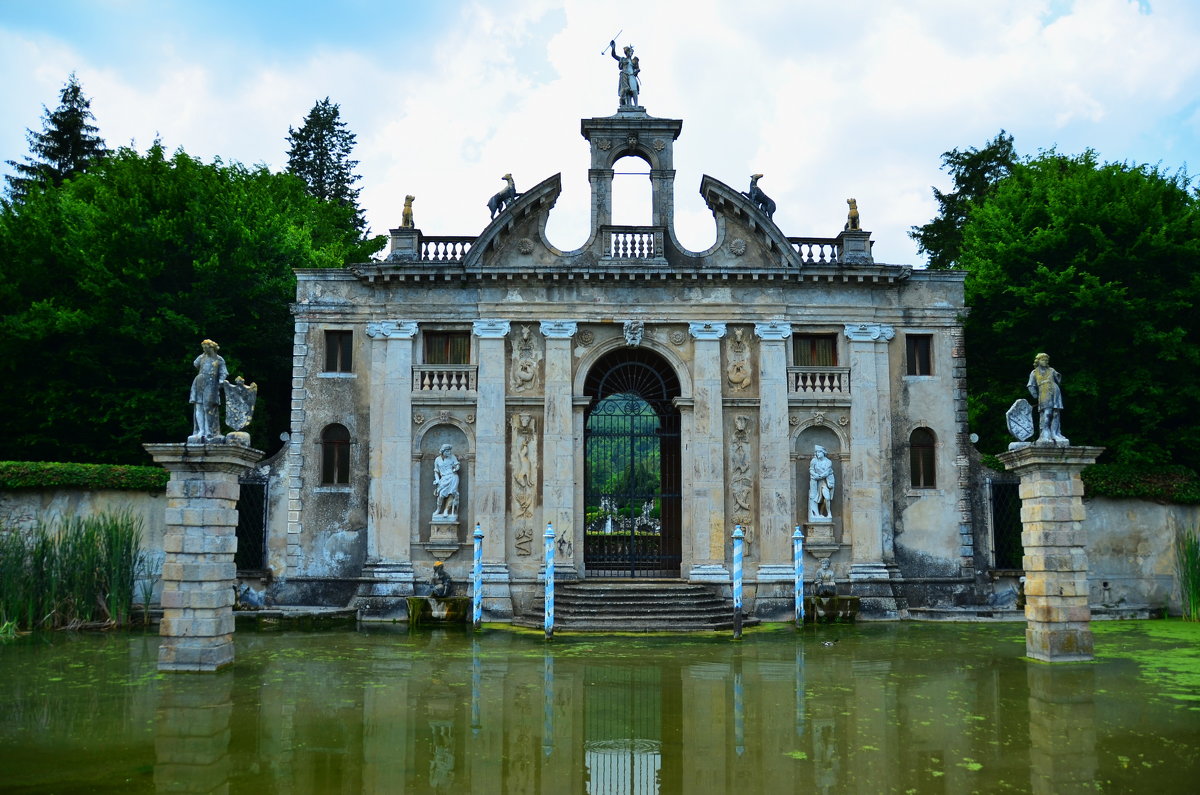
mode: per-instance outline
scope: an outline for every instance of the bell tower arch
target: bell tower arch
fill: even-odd
[[[589,142],[591,152],[589,174],[591,190],[591,232],[594,237],[601,228],[612,224],[612,184],[614,173],[613,164],[623,157],[635,156],[649,164],[652,190],[652,225],[669,229],[673,228],[674,200],[673,188],[675,175],[673,164],[673,144],[681,132],[682,120],[649,117],[639,106],[622,107],[614,116],[582,119],[580,132]]]

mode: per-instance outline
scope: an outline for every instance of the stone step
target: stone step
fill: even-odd
[[[631,580],[571,582],[558,584],[555,591],[555,628],[568,631],[700,631],[733,629],[732,602],[717,595],[706,586],[672,580]],[[541,628],[544,620],[544,597],[538,596],[529,613],[514,620],[517,625]],[[758,621],[746,618],[743,625],[753,625]]]

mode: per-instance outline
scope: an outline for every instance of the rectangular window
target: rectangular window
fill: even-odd
[[[906,349],[907,375],[925,376],[932,375],[932,334],[906,334]]]
[[[797,334],[794,338],[795,367],[837,367],[837,334]]]
[[[436,365],[461,365],[470,363],[470,334],[466,332],[427,332],[424,336],[424,363]]]
[[[347,330],[325,330],[325,372],[338,372],[347,373],[352,372],[352,332]]]

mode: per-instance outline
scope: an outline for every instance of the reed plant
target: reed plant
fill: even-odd
[[[1177,530],[1175,541],[1175,565],[1181,596],[1183,619],[1191,621],[1200,621],[1200,530],[1194,529],[1184,530]]]
[[[27,530],[8,528],[0,531],[0,622],[12,621],[21,629],[72,627],[100,624],[112,625],[128,623],[134,596],[135,575],[142,555],[140,548],[142,522],[126,513],[60,519],[51,523],[40,523]]]

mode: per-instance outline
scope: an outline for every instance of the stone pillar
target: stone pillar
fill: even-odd
[[[388,619],[408,615],[403,598],[413,594],[414,575],[411,561],[413,468],[407,465],[411,457],[412,439],[412,384],[413,340],[419,328],[415,321],[381,321],[367,324],[367,336],[373,340],[370,370],[371,400],[369,415],[369,472],[367,528],[367,556],[363,575],[375,581],[362,587],[354,603],[363,611],[363,617]]]
[[[758,582],[793,582],[794,572],[791,537],[794,517],[790,451],[786,344],[792,333],[790,322],[755,323],[755,333],[759,340],[759,383],[760,399],[759,422],[759,459],[758,554],[759,562],[757,576]],[[758,597],[763,598],[764,590],[760,585]],[[791,595],[790,586],[785,595]]]
[[[512,616],[510,576],[506,558],[507,539],[506,522],[506,475],[507,471],[505,399],[506,391],[506,362],[505,339],[511,327],[508,320],[489,319],[474,321],[473,333],[478,339],[478,360],[476,422],[476,461],[471,496],[475,518],[484,532],[483,552],[484,608],[490,617]]]
[[[1093,637],[1091,632],[1085,531],[1082,524],[1085,517],[1080,470],[1094,462],[1103,449],[1098,447],[1040,445],[1034,444],[1007,451],[998,456],[1006,468],[1020,476],[1023,559],[1025,574],[1027,656],[1049,662],[1085,661],[1093,659]]]
[[[159,671],[214,671],[233,662],[234,602],[237,511],[236,506],[240,491],[238,476],[260,459],[264,453],[251,448],[225,444],[192,445],[180,444],[145,444],[145,448],[158,464],[170,471],[163,542],[165,557],[161,573],[163,618],[160,626]]]
[[[868,612],[892,614],[897,610],[886,563],[892,562],[891,502],[890,377],[886,345],[896,334],[891,326],[879,324],[846,324],[845,333],[850,342],[849,362],[852,387],[851,395],[849,468],[844,470],[843,528],[852,545],[851,594],[872,598],[864,607]]]
[[[611,224],[611,192],[614,173],[613,169],[591,168],[588,173],[591,186],[592,205],[591,210],[591,230],[594,232],[602,226]]]
[[[725,545],[728,532],[725,526],[725,452],[723,429],[723,403],[720,341],[726,334],[726,323],[694,322],[689,324],[689,331],[694,339],[693,384],[693,406],[690,435],[684,438],[683,465],[689,469],[690,499],[685,501],[684,529],[692,532],[693,563],[688,575],[689,580],[729,583],[731,574],[725,564]]]
[[[543,487],[542,501],[544,522],[553,522],[556,535],[572,543],[560,544],[556,556],[556,572],[568,577],[577,569],[573,554],[575,504],[575,457],[572,390],[572,339],[577,329],[577,321],[542,321],[541,330],[545,338],[545,406],[542,461]]]

